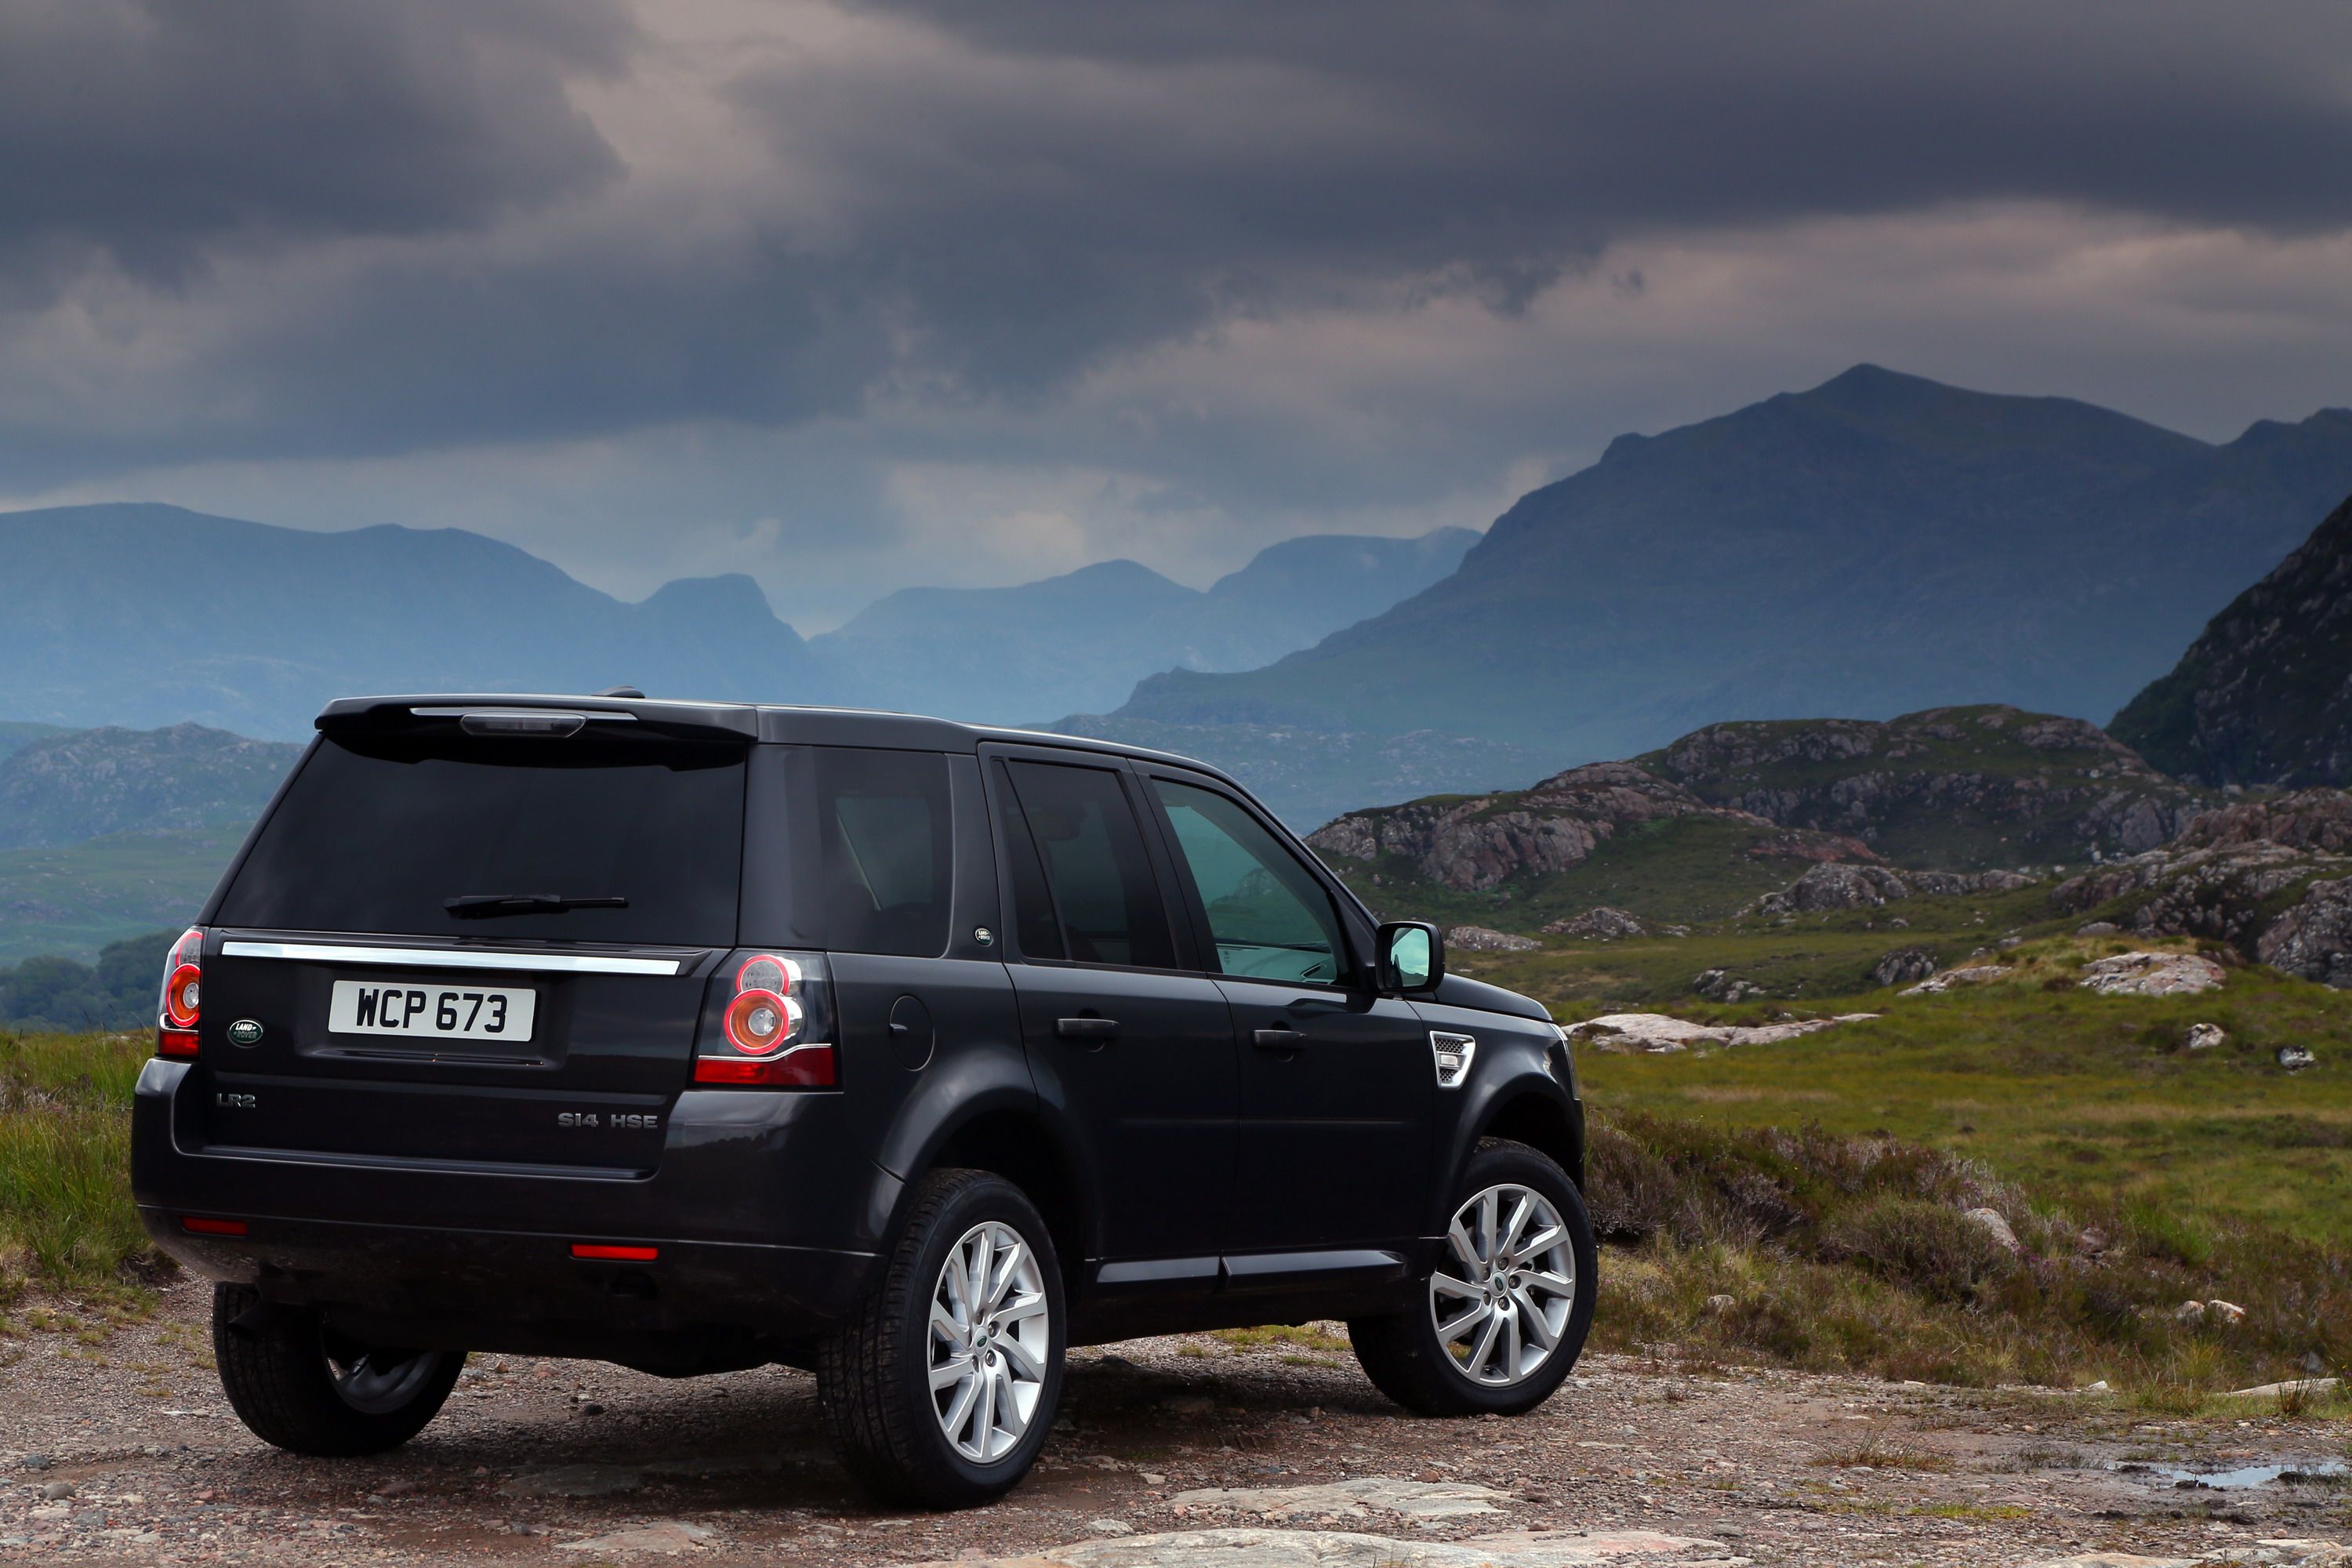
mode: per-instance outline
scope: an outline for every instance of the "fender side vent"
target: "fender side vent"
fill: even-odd
[[[1476,1049],[1475,1037],[1463,1034],[1431,1031],[1430,1040],[1434,1058],[1437,1083],[1441,1089],[1451,1089],[1460,1088],[1469,1073]]]

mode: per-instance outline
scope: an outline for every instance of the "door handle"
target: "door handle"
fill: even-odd
[[[1117,1020],[1098,1017],[1065,1017],[1056,1021],[1056,1033],[1061,1038],[1098,1043],[1116,1039],[1121,1027]]]
[[[1255,1046],[1263,1048],[1279,1050],[1296,1050],[1307,1045],[1307,1036],[1301,1031],[1286,1027],[1270,1027],[1255,1029],[1253,1038]]]

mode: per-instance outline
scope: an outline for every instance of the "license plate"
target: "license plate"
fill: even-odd
[[[338,981],[333,984],[328,1027],[331,1033],[399,1036],[414,1037],[525,1042],[530,1040],[535,1011],[534,990],[458,985]]]

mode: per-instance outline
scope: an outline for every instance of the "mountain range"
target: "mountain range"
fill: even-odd
[[[2264,421],[2215,446],[2078,401],[1977,393],[1864,364],[1818,386],[1654,437],[1622,436],[1594,466],[1521,498],[1443,582],[1265,668],[1240,674],[1173,671],[1149,679],[1114,717],[1194,726],[1242,723],[1381,734],[1432,729],[1543,749],[1561,763],[1635,754],[1725,715],[1883,717],[1937,706],[1995,700],[2056,713],[2107,715],[2167,667],[2237,588],[2263,575],[2352,488],[2352,410],[2328,409],[2294,425]]]
[[[1277,542],[1203,592],[1181,585],[1132,561],[1114,560],[1034,583],[1004,588],[911,588],[888,595],[836,630],[811,638],[810,648],[871,704],[997,723],[1030,723],[1065,714],[1102,711],[1125,700],[1139,678],[1173,667],[1217,672],[1255,668],[1378,612],[1451,574],[1479,536],[1470,529],[1446,528],[1410,540],[1327,534]]]
[[[147,728],[192,721],[263,737],[297,738],[328,699],[356,693],[427,689],[589,691],[625,683],[658,695],[899,707],[992,722],[1034,721],[1117,704],[1143,676],[1171,668],[1244,668],[1265,662],[1379,610],[1450,573],[1476,535],[1449,528],[1412,540],[1315,535],[1278,543],[1205,591],[1190,589],[1131,562],[1106,562],[1065,576],[1005,589],[912,589],[890,595],[811,644],[775,615],[760,586],[741,574],[672,582],[639,604],[622,603],[518,548],[462,531],[377,526],[336,533],[282,528],[148,503],[114,503],[0,514],[0,561],[7,564],[7,616],[0,620],[0,660],[11,677],[0,710],[18,721]]]

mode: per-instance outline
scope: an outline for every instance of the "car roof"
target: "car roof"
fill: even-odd
[[[978,725],[914,714],[864,709],[541,693],[444,692],[345,698],[328,703],[315,721],[320,731],[372,728],[470,710],[551,709],[634,721],[667,733],[712,737],[730,735],[762,742],[854,746],[973,753],[984,743],[1048,746],[1181,765],[1243,788],[1222,769],[1182,754],[1096,738],[1003,726]]]

